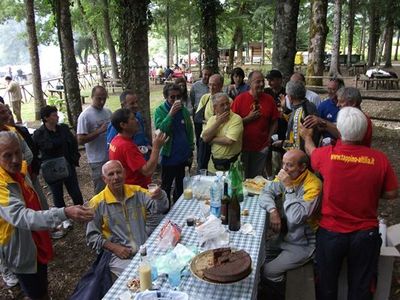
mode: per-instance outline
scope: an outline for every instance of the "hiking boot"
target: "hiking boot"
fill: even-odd
[[[11,272],[8,268],[5,268],[2,274],[2,276],[3,280],[8,287],[13,287],[18,284],[18,279],[15,274]]]

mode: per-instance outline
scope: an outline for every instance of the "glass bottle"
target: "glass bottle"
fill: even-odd
[[[139,250],[140,255],[141,259],[141,262],[138,269],[139,273],[140,285],[140,291],[143,291],[151,289],[152,285],[151,268],[151,266],[148,260],[147,255],[147,251],[146,246],[142,245]]]
[[[185,168],[185,176],[183,179],[183,183],[184,195],[183,195],[185,200],[189,200],[193,198],[192,184],[189,171],[189,167],[187,165]]]
[[[238,197],[238,192],[236,188],[232,186],[232,195],[231,200],[228,207],[228,226],[230,231],[237,231],[239,230],[241,226],[240,219],[240,213],[241,213],[240,209],[240,205]]]
[[[226,180],[224,183],[224,191],[223,196],[221,202],[221,220],[223,225],[228,225],[228,213],[230,198],[228,192],[228,183]]]

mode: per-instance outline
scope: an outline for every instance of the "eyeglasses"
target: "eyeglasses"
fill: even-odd
[[[171,95],[168,97],[172,100],[178,100],[182,98],[182,96],[180,95]]]

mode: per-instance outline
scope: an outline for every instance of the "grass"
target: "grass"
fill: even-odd
[[[26,122],[30,123],[35,122],[35,112],[34,101],[32,100],[31,102],[21,104],[21,109],[22,119]],[[159,89],[155,89],[150,92],[150,104],[151,116],[153,116],[155,108],[160,105],[163,100],[161,85]],[[109,94],[109,98],[108,98],[105,106],[113,112],[120,108],[120,104],[119,97],[120,92],[119,91],[114,94]],[[86,96],[86,103],[90,103],[90,96],[89,98],[90,90],[81,90],[81,94]]]

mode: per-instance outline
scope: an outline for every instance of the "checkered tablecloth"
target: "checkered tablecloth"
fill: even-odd
[[[253,266],[253,272],[245,279],[236,283],[225,285],[219,285],[207,283],[200,280],[191,275],[182,277],[178,290],[186,292],[191,300],[205,300],[224,299],[235,300],[242,299],[244,300],[255,299],[257,292],[257,288],[260,268],[264,260],[264,256],[266,221],[266,211],[261,208],[258,203],[258,196],[247,197],[241,205],[242,209],[247,208],[249,211],[249,216],[241,216],[241,224],[248,223],[252,224],[255,231],[255,235],[246,235],[239,232],[230,232],[230,245],[238,249],[242,249],[248,252],[252,258]],[[157,248],[157,237],[162,226],[169,220],[181,225],[185,223],[188,216],[193,215],[200,215],[201,203],[196,200],[185,200],[181,197],[148,239],[146,243],[148,251],[153,255],[162,255],[166,252]],[[137,269],[140,261],[139,255],[136,255],[128,266],[110,289],[103,299],[119,299],[120,295],[128,290],[126,284],[129,279],[138,277],[138,273]],[[198,245],[197,233],[193,227],[184,226],[180,243],[187,245]],[[168,285],[165,281],[163,285]]]

